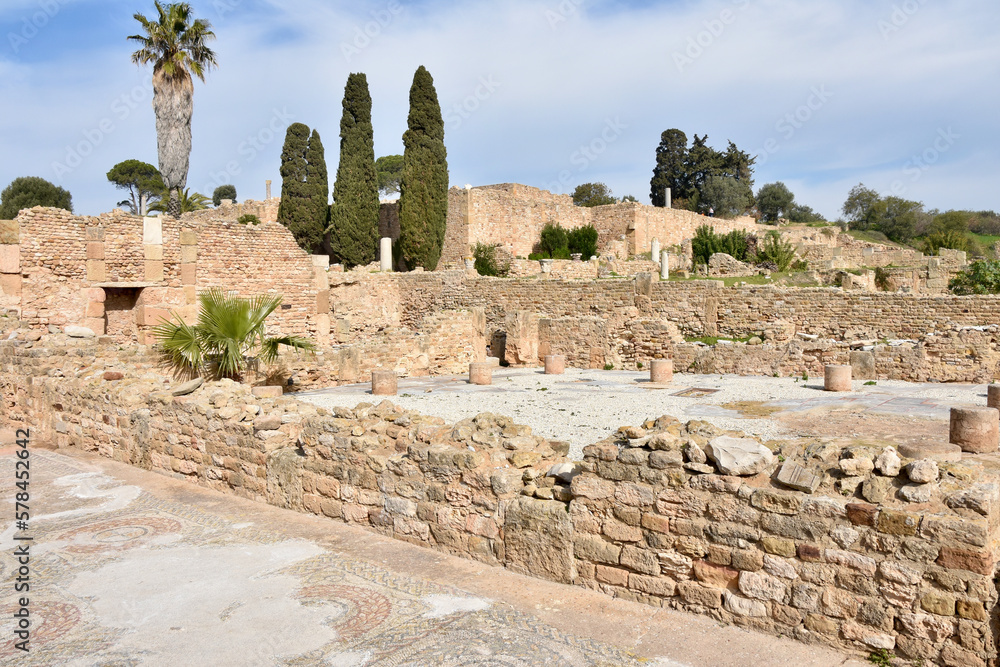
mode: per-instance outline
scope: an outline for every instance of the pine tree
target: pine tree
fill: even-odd
[[[444,126],[440,106],[430,73],[422,66],[416,71],[410,93],[410,110],[407,130],[404,135],[404,163],[400,189],[401,195],[399,204],[400,236],[397,248],[407,267],[421,266],[428,270],[435,270],[439,261],[444,240],[448,205],[448,178],[447,153],[444,143]]]
[[[317,239],[312,252],[319,253],[322,246],[325,232],[329,223],[330,208],[328,203],[329,197],[328,171],[325,159],[325,151],[318,131],[313,130],[306,149],[307,172],[307,188],[309,192],[310,225]]]
[[[311,253],[316,243],[312,232],[310,222],[309,193],[307,181],[308,167],[306,156],[310,131],[308,127],[301,123],[294,123],[288,127],[281,157],[282,194],[278,214],[278,221],[291,231],[300,247]]]
[[[365,73],[351,73],[345,87],[341,125],[340,159],[334,191],[334,203],[331,209],[329,233],[332,253],[348,266],[367,265],[375,260],[378,240],[379,201],[371,116],[371,99]]]

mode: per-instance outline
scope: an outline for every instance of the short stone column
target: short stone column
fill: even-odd
[[[662,250],[659,257],[660,267],[660,276],[662,280],[669,280],[670,275],[669,264],[669,251],[666,250]]]
[[[539,260],[540,264],[540,269],[542,274],[551,275],[553,263],[553,259],[543,259]]]
[[[977,453],[996,452],[1000,446],[1000,411],[993,408],[952,408],[950,418],[950,442],[960,446],[964,452]]]
[[[383,272],[392,272],[392,238],[386,237],[381,239],[380,254],[380,270]]]
[[[991,384],[988,386],[987,397],[987,406],[991,408],[1000,409],[1000,385],[996,384]]]
[[[673,362],[669,359],[655,359],[650,362],[650,382],[654,384],[668,384],[672,382],[673,376]]]
[[[825,370],[824,387],[825,391],[834,392],[848,392],[852,391],[852,367],[849,365],[826,365]]]
[[[651,244],[651,258],[654,262],[658,261],[660,256],[661,248],[660,242],[658,238],[653,238]]]
[[[562,375],[565,371],[565,367],[566,359],[564,355],[546,355],[544,359],[545,365],[545,374],[550,375]]]
[[[398,380],[395,371],[388,371],[383,370],[379,371],[372,371],[372,394],[379,396],[393,396],[397,394],[398,388]]]
[[[492,372],[493,368],[492,364],[485,362],[474,362],[470,364],[469,377],[470,384],[477,385],[492,385]]]

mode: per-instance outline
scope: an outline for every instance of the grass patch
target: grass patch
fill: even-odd
[[[768,406],[759,401],[738,401],[721,405],[721,407],[739,412],[742,416],[747,417],[766,418],[771,416],[776,413],[781,412],[783,408],[772,406]]]

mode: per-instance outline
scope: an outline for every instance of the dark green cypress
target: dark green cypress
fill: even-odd
[[[334,203],[331,209],[329,236],[332,254],[348,266],[365,265],[375,261],[378,244],[379,197],[375,161],[371,111],[372,103],[365,73],[351,73],[345,87],[341,125],[340,160],[333,194]]]
[[[306,153],[307,167],[307,184],[310,198],[309,203],[310,213],[309,217],[317,240],[312,250],[313,254],[320,253],[326,229],[329,223],[329,194],[328,171],[325,159],[325,151],[318,131],[314,130],[309,140]]]
[[[420,266],[433,271],[439,262],[445,235],[448,204],[448,177],[447,154],[444,142],[444,124],[433,80],[429,72],[422,66],[416,71],[410,93],[410,109],[407,130],[404,135],[404,163],[400,190],[401,194],[399,206],[400,234],[397,251],[410,269]]]
[[[308,181],[308,164],[307,157],[310,129],[302,123],[294,123],[288,127],[282,153],[281,173],[282,179],[282,191],[277,220],[291,231],[300,247],[311,254],[322,241],[323,227],[317,228],[312,208],[310,187]]]

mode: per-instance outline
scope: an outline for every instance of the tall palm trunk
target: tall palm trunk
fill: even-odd
[[[180,192],[185,188],[192,142],[191,123],[193,111],[193,82],[189,74],[182,70],[172,77],[166,77],[162,69],[156,69],[153,76],[153,106],[156,119],[159,169],[165,185],[170,192],[168,211],[171,216],[179,217],[181,213]]]

